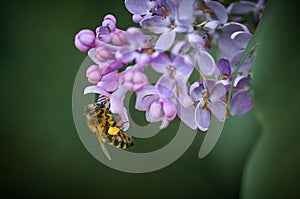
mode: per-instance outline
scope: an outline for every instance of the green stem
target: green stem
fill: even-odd
[[[253,54],[255,49],[257,45],[256,43],[252,48],[251,50],[245,50],[245,51],[242,57],[236,66],[236,67],[231,78],[232,80],[230,84],[228,95],[227,103],[227,107],[229,107],[231,100],[233,89],[233,87],[234,81],[237,76],[238,72],[241,67],[243,63],[246,59],[247,58]]]

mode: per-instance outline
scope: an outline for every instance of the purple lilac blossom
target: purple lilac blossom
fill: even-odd
[[[106,15],[101,24],[95,31],[85,29],[80,31],[75,37],[75,45],[81,52],[86,52],[95,63],[87,69],[86,76],[89,82],[94,85],[86,87],[83,94],[94,93],[100,94],[100,98],[109,97],[112,112],[119,115],[123,121],[128,121],[127,110],[123,103],[127,92],[132,91],[137,94],[136,109],[146,111],[146,119],[150,122],[162,122],[160,128],[166,128],[171,121],[177,116],[188,126],[193,129],[198,128],[203,131],[208,130],[212,115],[220,121],[225,121],[229,113],[234,116],[245,114],[253,107],[250,85],[251,75],[251,68],[253,56],[250,56],[236,69],[252,36],[247,26],[234,20],[237,15],[254,12],[254,22],[259,19],[267,1],[260,0],[256,3],[245,1],[234,2],[226,8],[221,2],[206,0],[125,0],[125,5],[129,12],[133,14],[132,19],[155,35],[145,34],[137,28],[130,27],[126,30],[117,29],[117,19],[112,15]],[[144,72],[145,67],[151,67],[156,72],[161,74],[155,85],[150,85]],[[200,73],[199,80],[193,83],[189,88],[188,81],[194,69]],[[227,99],[230,85],[233,85],[231,99]],[[213,46],[219,52],[215,55],[210,52]],[[124,126],[124,130],[129,129],[129,121]],[[227,100],[231,104],[226,104]]]

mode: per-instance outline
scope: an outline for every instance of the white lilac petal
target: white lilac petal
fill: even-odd
[[[212,102],[208,105],[208,106],[211,112],[216,118],[219,121],[225,121],[226,119],[226,111],[227,113],[226,103],[220,100],[216,100]]]
[[[227,91],[226,87],[225,86],[222,81],[217,81],[213,88],[214,89],[210,92],[212,92],[210,96],[210,100],[213,101],[211,102],[219,100],[222,97],[224,97]]]
[[[182,121],[189,127],[192,129],[196,129],[197,127],[195,120],[195,115],[192,113],[195,113],[195,109],[194,105],[192,105],[188,107],[185,108],[179,105],[177,107],[177,111],[178,115],[181,120]]]
[[[203,109],[200,103],[199,103],[196,108],[195,112],[194,113],[195,121],[197,125],[198,128],[202,131],[207,131],[209,127],[210,123],[210,118],[211,116],[209,111],[205,109]]]
[[[156,46],[154,47],[156,50],[165,51],[169,50],[173,44],[176,36],[176,32],[174,30],[170,29],[166,29],[160,36],[157,41],[156,44]]]
[[[214,12],[216,17],[220,22],[225,23],[227,22],[228,18],[228,16],[226,8],[220,3],[215,1],[205,0],[206,5]]]
[[[149,4],[149,0],[125,0],[125,5],[127,9],[127,10],[133,14],[143,15],[147,13],[150,9]]]
[[[233,2],[233,3],[229,5],[227,9],[230,14],[243,14],[255,11],[256,9],[256,4],[253,2],[243,1],[239,1],[241,2]]]
[[[249,42],[252,37],[252,35],[253,34],[242,31],[236,31],[238,32],[234,32],[231,36],[231,39],[233,39],[234,43],[241,48],[244,49],[246,48]]]
[[[215,62],[213,58],[209,53],[205,51],[199,50],[196,55],[196,60],[197,60],[200,71],[206,76],[212,76],[215,70]]]
[[[167,98],[171,96],[175,83],[174,80],[170,79],[170,77],[166,75],[162,75],[159,79],[156,85],[158,93],[164,98]]]
[[[236,116],[242,115],[248,112],[253,106],[253,104],[250,91],[246,91],[242,90],[234,94],[231,100],[230,107],[230,111],[231,115]]]

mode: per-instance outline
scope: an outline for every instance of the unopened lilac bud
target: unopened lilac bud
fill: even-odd
[[[123,32],[124,31],[119,30],[118,32],[118,28],[111,36],[111,40],[114,45],[122,46],[123,45],[126,43],[126,38]]]
[[[169,121],[173,120],[175,118],[177,114],[177,110],[176,105],[168,100],[166,101],[164,101],[163,104],[163,110],[165,115]]]
[[[131,82],[133,78],[134,72],[133,71],[129,71],[125,73],[127,74],[124,75],[124,80],[127,82]]]
[[[87,77],[89,82],[93,84],[94,84],[98,83],[101,79],[102,75],[102,71],[98,65],[92,65],[87,69],[86,73],[86,77]]]
[[[115,25],[116,23],[116,19],[113,15],[109,14],[105,16],[104,19],[105,20],[111,20]]]
[[[149,110],[149,114],[155,119],[159,119],[163,114],[162,108],[162,104],[159,102],[153,102],[150,106]]]
[[[114,56],[112,52],[108,51],[105,47],[100,46],[96,48],[95,51],[94,56],[101,62],[105,62],[114,58]]]
[[[116,25],[113,21],[106,19],[108,20],[104,20],[102,23],[102,26],[107,28],[107,31],[110,33],[114,32],[116,29]]]
[[[95,33],[92,31],[88,29],[83,29],[85,30],[81,30],[75,37],[75,42],[74,42],[77,49],[83,52],[85,52],[94,47],[95,47]]]
[[[148,83],[147,78],[142,72],[136,71],[128,71],[124,76],[124,84],[129,90],[138,91],[143,88],[144,85]]]

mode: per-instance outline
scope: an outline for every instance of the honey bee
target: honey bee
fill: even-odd
[[[97,136],[102,150],[108,159],[111,160],[111,157],[104,143],[106,142],[119,148],[125,149],[133,146],[134,144],[133,139],[122,130],[124,122],[120,119],[119,115],[116,120],[110,110],[109,102],[109,98],[106,98],[99,102],[88,104],[85,109],[85,114],[87,119],[87,123],[91,131],[95,132]]]

